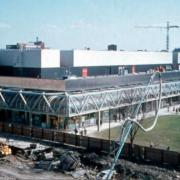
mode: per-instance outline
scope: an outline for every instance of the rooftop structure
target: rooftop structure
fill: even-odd
[[[12,45],[6,45],[6,49],[44,49],[45,47],[45,43],[41,41],[38,40],[38,37],[36,37],[36,41],[35,42],[23,43],[19,43]]]

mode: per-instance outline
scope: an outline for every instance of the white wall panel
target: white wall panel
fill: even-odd
[[[180,64],[180,53],[178,53],[178,64]]]
[[[21,67],[40,68],[40,67],[45,68],[60,67],[60,52],[59,50],[51,49],[26,49],[21,50],[17,49],[10,49],[6,50],[1,50],[0,53],[0,65],[6,66]]]
[[[32,49],[30,50],[0,50],[0,65],[8,66],[21,67],[41,67],[46,68],[51,67],[70,66],[80,67],[81,66],[102,66],[123,65],[132,65],[155,64],[172,64],[172,53],[162,52],[143,52],[113,51],[106,51],[78,50],[62,51],[51,49]],[[180,52],[178,55],[178,61],[180,64]]]
[[[74,53],[74,66],[102,66],[121,65],[134,65],[153,64],[171,64],[172,62],[172,53],[162,52],[137,52],[115,51],[95,51],[79,50],[75,50]]]
[[[43,68],[47,68],[60,67],[60,52],[59,50],[51,49],[43,49],[41,52],[41,67]]]

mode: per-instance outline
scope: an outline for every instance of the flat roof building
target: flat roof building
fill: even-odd
[[[109,51],[83,50],[62,50],[60,55],[61,59],[61,66],[68,67],[77,67],[88,66],[86,67],[93,66],[109,66],[130,65],[147,65],[158,64],[156,65],[163,64],[172,64],[172,53],[170,52],[158,52],[138,51]]]
[[[59,69],[60,65],[60,51],[55,49],[42,49],[38,48],[36,49],[32,48],[34,49],[8,49],[0,50],[0,60],[1,72],[7,71],[5,72],[8,72],[3,75],[10,75],[30,77],[40,77],[44,78],[48,77],[46,74],[46,72],[51,70],[57,68]]]
[[[44,43],[37,40],[34,44],[18,43],[15,45],[7,45],[6,49],[0,50],[0,75],[12,76],[29,77],[39,78],[58,79],[62,79],[67,78],[73,75],[80,77],[104,75],[121,74],[144,72],[150,71],[155,68],[161,66],[166,70],[179,69],[179,51],[167,52],[132,51],[118,51],[112,44],[114,50],[105,50],[101,51],[86,49],[88,50],[67,50],[49,49],[44,47]]]

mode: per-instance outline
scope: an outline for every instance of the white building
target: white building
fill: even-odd
[[[9,66],[23,68],[49,68],[60,67],[60,52],[59,50],[51,49],[3,49],[5,50],[0,50],[0,65],[3,66]]]
[[[55,76],[56,70],[59,69],[60,65],[60,51],[55,49],[44,49],[36,48],[38,49],[31,48],[33,49],[6,49],[0,50],[0,61],[1,71],[6,72],[7,69],[7,75],[5,72],[4,75],[6,75],[25,76],[30,77],[28,76],[35,77],[40,77],[44,78],[48,77],[48,73],[53,73],[55,74],[50,76]]]
[[[175,52],[159,52],[137,51],[110,51],[80,50],[62,50],[62,51],[55,49],[28,48],[12,48],[8,49],[0,50],[0,75],[16,76],[31,77],[48,78],[57,79],[65,77],[70,75],[83,76],[95,76],[100,75],[119,74],[141,72],[146,72],[159,66],[163,66],[163,68],[167,70],[178,69],[180,56],[178,48]]]
[[[68,67],[76,67],[103,66],[117,66],[121,65],[125,66],[130,65],[159,65],[172,64],[172,52],[158,52],[138,51],[131,51],[133,52],[125,51],[105,51],[85,50],[68,50],[70,51],[63,50],[60,55],[61,59],[61,66]]]

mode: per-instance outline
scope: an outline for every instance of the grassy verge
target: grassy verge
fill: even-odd
[[[151,131],[146,133],[139,129],[139,130],[135,138],[134,143],[137,144],[148,146],[152,145],[153,146],[155,147],[164,149],[165,148],[170,147],[170,150],[179,151],[180,153],[180,116],[178,115],[173,115],[169,116],[165,116],[159,117],[158,122],[154,129]],[[115,139],[120,135],[121,129],[120,127],[116,127],[111,129],[111,139]],[[98,132],[93,135],[94,136],[100,138],[108,139],[109,135],[109,130],[105,130],[98,133]],[[144,122],[142,123],[144,127],[148,127],[152,122],[153,118],[149,118],[149,119],[144,120]]]

